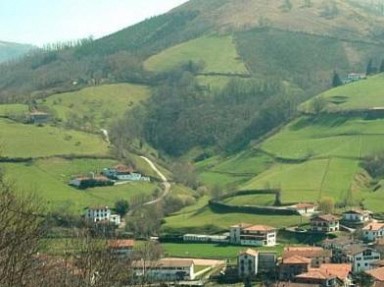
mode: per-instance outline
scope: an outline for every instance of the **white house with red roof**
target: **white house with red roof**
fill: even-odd
[[[86,208],[85,217],[88,221],[97,223],[98,222],[110,222],[120,226],[121,223],[121,219],[120,215],[114,214],[113,215],[111,209],[107,206],[96,206],[92,207]]]
[[[239,223],[241,224],[234,225],[230,227],[230,238],[229,242],[233,244],[249,246],[275,246],[276,244],[277,232],[276,228],[270,226],[264,225],[254,225],[243,223]]]
[[[331,214],[327,214],[323,215],[318,215],[310,219],[311,230],[316,232],[320,232],[325,233],[339,231],[339,218]]]
[[[365,240],[374,241],[383,237],[384,237],[384,223],[372,222],[367,225],[362,229],[363,233],[363,237]]]

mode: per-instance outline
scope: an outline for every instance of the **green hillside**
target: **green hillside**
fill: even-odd
[[[147,99],[149,95],[149,89],[144,86],[128,84],[113,84],[109,85],[104,85],[86,88],[79,91],[74,92],[57,94],[49,97],[41,101],[42,105],[46,106],[53,110],[57,119],[66,123],[76,125],[83,127],[87,125],[93,129],[106,127],[133,107]],[[1,112],[1,104],[0,109]]]
[[[383,90],[384,86],[384,75],[381,74],[367,78],[368,79],[355,82],[338,87],[325,92],[315,98],[325,100],[323,109],[331,112],[335,112],[348,110],[371,109],[380,109],[384,108],[384,94]],[[311,112],[313,109],[313,99],[300,106],[301,110]]]
[[[117,186],[103,187],[99,187],[86,190],[79,190],[68,185],[68,181],[72,175],[80,174],[88,174],[88,172],[99,170],[104,167],[117,162],[109,160],[98,160],[80,159],[71,161],[62,159],[52,158],[53,159],[40,160],[31,164],[16,163],[18,164],[4,163],[0,164],[5,170],[7,176],[14,184],[20,192],[27,191],[35,194],[53,210],[60,209],[78,213],[82,211],[86,207],[92,205],[106,205],[113,206],[116,201],[122,199],[130,200],[135,197],[145,195],[150,196],[157,185],[140,182]]]
[[[34,157],[39,157],[57,155],[106,155],[108,152],[108,144],[102,139],[101,135],[96,135],[70,130],[63,129],[47,125],[43,127],[32,125],[21,124],[4,119],[0,119],[0,135],[1,155],[7,157],[19,157],[23,158]]]
[[[158,72],[168,70],[174,68],[183,63],[190,60],[197,63],[201,62],[204,68],[201,72],[208,73],[239,74],[248,74],[247,70],[236,51],[236,47],[231,36],[205,36],[178,45],[165,50],[151,57],[144,62],[144,67],[149,70]]]

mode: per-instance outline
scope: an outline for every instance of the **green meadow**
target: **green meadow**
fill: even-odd
[[[21,124],[8,120],[0,119],[0,143],[2,156],[27,158],[28,157],[42,157],[56,155],[106,155],[108,152],[108,144],[102,139],[101,135],[96,135],[70,130],[63,129],[47,125],[41,126]]]
[[[144,86],[129,84],[111,84],[86,88],[79,91],[58,94],[51,96],[46,99],[42,100],[42,104],[51,108],[56,114],[55,116],[60,120],[67,121],[75,116],[82,117],[87,117],[87,120],[92,119],[94,125],[100,128],[105,127],[117,118],[121,116],[127,111],[139,103],[144,101],[148,98],[150,93],[148,88]]]
[[[23,192],[32,192],[46,204],[50,209],[64,208],[77,213],[87,206],[103,204],[113,206],[114,202],[121,199],[129,200],[138,195],[151,195],[156,187],[154,183],[134,182],[118,186],[100,187],[84,190],[79,190],[68,185],[68,181],[71,177],[71,175],[86,174],[90,171],[95,171],[104,166],[109,166],[116,162],[109,160],[100,160],[80,159],[72,161],[54,158],[41,160],[31,163],[2,163],[0,166],[5,169],[7,178],[16,186],[18,191]]]
[[[323,98],[326,102],[325,110],[336,112],[344,110],[384,108],[384,74],[379,74],[362,80],[344,85],[327,91],[319,95],[318,97]],[[301,105],[300,109],[306,111],[311,111],[311,104],[314,100],[309,100],[309,101]]]
[[[0,106],[0,117],[4,117],[19,116],[26,115],[26,114],[28,111],[29,110],[27,105],[21,104],[3,104],[1,105]]]
[[[236,259],[237,255],[243,250],[247,249],[247,247],[241,246],[234,246],[221,244],[207,243],[162,243],[161,245],[163,249],[166,256],[173,257],[197,258],[216,259],[225,260],[227,259],[232,260]],[[258,247],[253,249],[260,251],[276,252],[278,256],[282,254],[283,248],[282,244],[274,247]]]
[[[299,224],[301,222],[300,216],[293,215],[288,216],[259,215],[244,213],[226,213],[212,210],[208,205],[209,196],[205,196],[200,198],[195,205],[189,206],[170,216],[165,219],[165,223],[163,227],[164,232],[177,231],[181,233],[208,232],[214,233],[216,232],[228,230],[231,225],[243,222],[254,224],[266,224],[277,227],[285,227]]]
[[[240,74],[249,74],[244,64],[237,53],[235,45],[231,36],[204,36],[172,47],[161,52],[151,57],[145,61],[144,66],[147,70],[159,72],[169,70],[176,67],[181,64],[191,60],[195,62],[203,62],[204,66],[203,73],[224,73],[229,74],[233,73]]]

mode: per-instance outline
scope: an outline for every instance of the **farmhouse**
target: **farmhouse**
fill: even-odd
[[[279,279],[282,280],[293,280],[296,275],[301,274],[306,272],[310,269],[311,259],[297,255],[292,255],[294,256],[287,257],[282,259],[281,263],[279,265]]]
[[[101,176],[92,176],[88,177],[80,176],[81,177],[76,177],[72,179],[69,181],[69,185],[73,186],[80,189],[84,189],[93,187],[102,186],[108,186],[113,185],[113,182],[108,179],[107,177]]]
[[[322,264],[319,269],[321,271],[328,274],[335,276],[339,283],[338,285],[340,286],[347,287],[351,285],[352,283],[351,273],[352,271],[352,265],[350,264]]]
[[[133,268],[134,272],[137,277],[146,277],[151,280],[156,282],[190,280],[195,280],[194,264],[194,260],[188,260],[169,258],[164,258],[157,261],[148,262],[144,262],[143,260],[136,261],[132,263]]]
[[[134,172],[132,167],[125,166],[125,165],[120,164],[110,168],[104,168],[102,172],[103,175],[109,178],[114,180],[125,181],[150,181],[149,177],[143,177],[140,173]]]
[[[323,271],[323,270],[316,269],[312,269],[305,273],[297,275],[294,280],[294,281],[298,283],[315,284],[325,287],[337,286],[336,277],[336,276]]]
[[[353,209],[343,213],[342,217],[343,221],[351,222],[354,223],[358,224],[362,224],[369,221],[371,217],[371,213],[369,211],[357,209]]]
[[[47,113],[35,110],[35,111],[30,112],[28,116],[29,120],[29,122],[36,124],[42,124],[47,123],[50,119],[50,115]]]
[[[276,235],[277,233],[275,228],[270,226],[262,225],[253,225],[241,223],[240,224],[234,225],[230,227],[230,237],[229,242],[233,244],[239,245],[258,246],[276,246]]]
[[[224,243],[228,243],[229,241],[228,236],[224,235],[213,235],[195,234],[187,234],[183,235],[183,241],[188,242],[205,242]]]
[[[120,257],[125,257],[130,256],[133,252],[134,247],[135,245],[135,241],[133,240],[109,240],[108,243],[108,249],[110,250],[112,254],[117,256]]]
[[[374,222],[367,225],[362,229],[363,233],[363,238],[366,240],[370,241],[374,241],[380,238],[384,237],[384,223],[380,223]]]
[[[283,260],[294,256],[304,257],[310,259],[310,265],[312,268],[316,267],[320,267],[320,265],[325,263],[329,263],[331,262],[332,252],[329,250],[324,249],[321,247],[301,246],[299,247],[285,247],[283,251],[283,255],[282,256]]]
[[[239,253],[237,260],[238,272],[239,279],[240,278],[251,278],[256,276],[258,272],[258,252],[252,249],[248,249]]]
[[[321,232],[325,233],[338,231],[339,229],[339,220],[336,216],[329,214],[325,214],[327,215],[318,215],[310,219],[311,230],[315,232]]]
[[[344,250],[346,261],[352,263],[352,271],[354,272],[358,272],[368,270],[373,268],[374,263],[380,260],[380,253],[371,248],[359,245],[353,245],[346,247]]]
[[[106,206],[95,206],[97,207],[93,207],[87,208],[87,209],[85,213],[85,217],[88,221],[93,222],[101,222],[105,221],[113,223],[120,226],[121,220],[120,216],[116,214],[112,214],[111,210]]]

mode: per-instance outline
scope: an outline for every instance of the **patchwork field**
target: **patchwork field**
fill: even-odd
[[[0,106],[0,117],[8,117],[16,115],[25,115],[28,111],[28,106],[23,104],[3,104],[1,105]]]
[[[158,54],[151,57],[145,61],[144,66],[147,70],[159,72],[169,70],[177,66],[190,60],[194,62],[203,62],[204,66],[203,73],[217,73],[240,74],[248,74],[248,71],[237,53],[235,44],[234,44],[231,36],[206,36],[189,41],[165,50]]]
[[[64,121],[73,121],[78,118],[83,122],[87,122],[95,128],[105,128],[114,120],[139,103],[144,101],[148,98],[150,93],[148,88],[144,86],[129,84],[112,84],[110,85],[104,85],[86,88],[79,91],[53,95],[42,101],[42,104],[48,106],[55,112],[58,119]]]
[[[46,125],[42,127],[17,123],[6,119],[0,119],[0,143],[2,156],[11,157],[42,157],[46,156],[70,154],[77,155],[106,155],[108,152],[108,144],[102,139],[101,135],[96,135],[70,130],[63,129]]]

